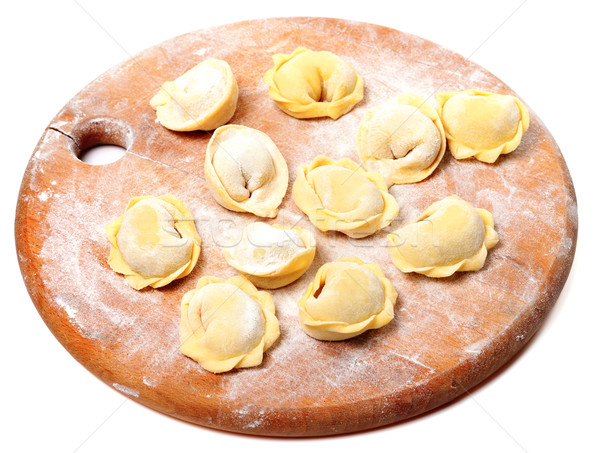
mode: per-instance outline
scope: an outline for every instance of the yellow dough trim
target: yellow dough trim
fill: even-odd
[[[450,151],[457,160],[472,157],[487,163],[494,163],[498,158],[500,154],[507,154],[515,150],[520,143],[524,132],[528,129],[530,120],[528,110],[520,100],[513,96],[493,93],[477,90],[468,90],[460,92],[449,92],[437,94],[438,112],[443,124]]]
[[[238,97],[238,85],[230,67],[226,61],[215,59],[207,59],[189,70],[175,80],[165,82],[157,93],[150,101],[151,106],[155,109],[159,122],[166,128],[177,131],[212,130],[227,123],[233,115],[236,109]]]
[[[318,270],[314,279],[309,285],[298,303],[300,324],[305,332],[312,337],[320,340],[337,341],[354,337],[368,330],[382,327],[390,322],[394,317],[394,307],[397,297],[397,293],[390,281],[386,278],[379,266],[373,263],[366,263],[355,257],[349,257],[325,264]]]
[[[491,213],[484,209],[474,208],[471,204],[454,195],[432,204],[413,222],[388,235],[392,260],[398,269],[405,273],[414,272],[433,277],[447,277],[458,271],[474,271],[483,268],[487,255],[487,251],[497,244],[498,236],[494,228],[494,221]]]
[[[213,134],[206,148],[204,170],[208,187],[215,200],[222,206],[235,212],[249,212],[260,217],[275,217],[287,190],[289,177],[287,164],[274,142],[262,131],[239,125],[227,125],[218,128]]]
[[[424,99],[413,94],[403,94],[386,104],[367,111],[362,118],[357,135],[357,148],[360,159],[368,170],[382,173],[388,185],[414,183],[425,179],[436,169],[443,157],[446,147],[446,142],[443,125],[436,111],[426,103]]]
[[[282,111],[296,118],[311,118],[327,116],[335,120],[351,110],[355,104],[363,99],[363,80],[353,67],[338,56],[328,51],[312,51],[303,47],[299,47],[291,54],[277,54],[273,55],[274,66],[268,70],[263,79],[269,86],[269,95]]]
[[[139,290],[149,286],[156,288],[162,287],[177,279],[185,277],[192,271],[198,260],[201,249],[201,240],[195,226],[194,219],[191,213],[181,201],[170,195],[166,195],[158,197],[144,196],[132,198],[126,208],[125,213],[141,201],[157,199],[170,204],[176,211],[177,217],[173,219],[173,227],[183,239],[186,239],[192,243],[190,256],[188,261],[178,269],[167,275],[147,277],[133,270],[123,257],[117,239],[123,220],[124,216],[117,218],[105,228],[105,232],[111,244],[110,253],[108,263],[114,271],[124,275],[128,284],[135,289]],[[145,225],[139,224],[142,235],[141,242],[150,243],[157,238],[156,234],[149,232],[146,227],[155,219],[153,214],[145,212],[143,221],[138,218],[137,222],[145,223]]]
[[[399,207],[394,197],[389,193],[384,178],[378,173],[364,171],[357,163],[347,158],[335,161],[325,156],[317,156],[311,164],[299,166],[292,191],[293,199],[297,206],[308,216],[310,221],[321,231],[337,230],[353,238],[366,237],[389,225],[399,212]]]
[[[246,277],[255,285],[260,288],[273,289],[285,286],[295,281],[303,275],[313,262],[316,251],[316,240],[311,232],[298,226],[292,227],[276,224],[271,225],[271,227],[285,231],[295,232],[298,238],[302,243],[291,257],[280,266],[273,270],[261,271],[257,271],[256,268],[260,268],[261,259],[265,254],[265,250],[260,243],[255,245],[253,252],[255,259],[250,263],[244,263],[235,255],[235,248],[240,245],[242,239],[238,238],[236,244],[231,244],[222,248],[223,255],[228,263]],[[273,247],[278,247],[277,243],[270,246]]]
[[[185,294],[181,300],[180,351],[197,362],[205,369],[214,373],[221,373],[236,368],[256,367],[262,363],[264,352],[271,347],[280,335],[279,324],[275,314],[275,306],[269,293],[257,290],[253,284],[241,275],[226,280],[210,276],[203,276],[198,282],[196,288]]]

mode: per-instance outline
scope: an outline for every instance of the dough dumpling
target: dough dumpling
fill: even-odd
[[[221,373],[236,368],[256,367],[262,363],[264,351],[271,347],[279,336],[279,324],[275,314],[275,307],[271,296],[266,292],[257,290],[246,278],[239,276],[226,280],[214,277],[204,276],[199,281],[196,288],[185,294],[181,302],[180,351],[197,362],[205,369],[214,373]]]
[[[296,118],[311,118],[328,116],[335,120],[348,112],[363,98],[363,80],[350,64],[331,52],[325,51],[312,51],[300,46],[291,54],[277,54],[273,55],[274,66],[264,75],[264,80],[269,86],[269,95],[284,112]]]
[[[272,289],[284,286],[300,278],[306,271],[314,259],[316,248],[315,238],[310,231],[297,227],[288,227],[281,225],[270,225],[260,222],[256,222],[248,225],[238,237],[222,248],[223,255],[229,264],[245,276],[258,287]]]
[[[445,152],[446,142],[442,124],[435,110],[425,103],[424,99],[412,94],[405,94],[397,97],[391,102],[368,111],[362,118],[357,137],[357,146],[359,157],[368,170],[382,173],[388,185],[413,183],[423,180],[437,168]]]
[[[199,257],[201,241],[196,229],[193,216],[181,201],[169,195],[158,197],[138,197],[131,199],[124,214],[106,227],[106,233],[111,243],[111,249],[108,263],[114,271],[125,275],[128,284],[138,290],[148,286],[156,288],[164,286],[172,281],[186,276],[192,271]]]
[[[435,96],[438,104],[438,112],[443,124],[449,148],[455,158],[462,159],[473,157],[487,163],[494,163],[500,155],[509,153],[516,149],[520,143],[523,133],[529,128],[529,113],[521,101],[514,96],[498,94],[475,90],[468,90],[461,92],[454,92],[440,93]]]
[[[335,341],[347,339],[359,335],[367,330],[379,328],[389,323],[394,317],[394,307],[397,297],[397,292],[378,266],[373,263],[365,263],[354,256],[325,264],[318,270],[314,280],[307,288],[303,296],[298,303],[300,324],[306,333],[315,339]]]
[[[432,277],[447,277],[458,271],[473,271],[481,269],[484,265],[488,250],[497,244],[498,238],[491,213],[484,209],[475,208],[469,203],[454,195],[434,203],[422,213],[420,217],[413,222],[388,235],[391,256],[394,263],[403,273],[415,272]]]
[[[150,101],[151,106],[155,109],[159,122],[166,128],[177,131],[212,130],[227,123],[235,112],[238,96],[238,86],[230,67],[226,61],[215,59],[207,59],[189,70],[173,81],[165,82],[157,93]]]
[[[279,206],[287,190],[289,177],[287,164],[277,147],[269,137],[261,131],[240,125],[228,125],[217,128],[208,144],[205,159],[205,176],[210,191],[217,202],[229,210],[240,212],[249,212],[261,217],[275,217]]]
[[[317,156],[311,164],[299,166],[292,191],[294,202],[308,216],[310,221],[321,231],[337,230],[353,238],[366,237],[390,224],[399,212],[399,207],[394,197],[388,192],[386,182],[379,173],[365,171],[353,161],[347,158],[335,161],[325,156]]]

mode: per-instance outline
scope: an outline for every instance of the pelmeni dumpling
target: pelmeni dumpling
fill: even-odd
[[[255,129],[238,125],[228,125],[217,128],[207,146],[204,168],[207,184],[215,200],[225,208],[239,212],[249,212],[261,217],[275,217],[279,206],[287,190],[289,176],[287,164],[277,147],[267,135]]]
[[[111,249],[108,263],[114,271],[125,275],[128,284],[138,290],[148,286],[156,288],[164,286],[176,279],[184,277],[192,271],[199,257],[201,241],[196,229],[193,217],[184,204],[173,196],[167,195],[159,197],[137,197],[130,200],[124,215],[118,218],[106,227],[106,233],[111,243]]]
[[[235,78],[228,63],[222,60],[214,59],[207,59],[189,70],[173,81],[169,81],[164,83],[157,94],[151,99],[150,104],[155,109],[159,122],[166,128],[177,131],[212,130],[227,123],[233,115],[237,106],[238,88]]]
[[[180,351],[197,362],[205,369],[214,373],[221,373],[236,368],[246,368],[260,365],[263,360],[263,353],[272,346],[279,336],[279,324],[275,314],[275,307],[271,296],[266,292],[257,290],[246,278],[239,276],[226,280],[214,277],[204,276],[199,281],[195,289],[185,294],[181,302]]]
[[[337,230],[353,238],[366,237],[390,224],[399,212],[399,207],[394,197],[388,192],[386,182],[379,173],[365,171],[353,161],[347,158],[335,161],[325,156],[317,156],[311,164],[299,166],[292,193],[296,205],[308,216],[310,221],[321,231]]]
[[[481,269],[485,262],[488,250],[497,244],[498,236],[494,228],[494,221],[491,213],[484,209],[475,208],[469,203],[454,195],[434,203],[421,214],[419,218],[389,235],[390,253],[394,263],[403,273],[414,272],[433,277],[447,277],[458,271],[473,271]]]
[[[312,51],[300,46],[291,54],[279,54],[273,55],[274,66],[264,75],[264,80],[269,86],[269,94],[281,110],[296,118],[311,118],[329,116],[335,120],[352,109],[363,97],[363,80],[349,63],[343,60],[339,56],[327,51]]]
[[[397,292],[378,266],[373,263],[365,263],[356,257],[348,257],[322,266],[298,303],[300,324],[306,333],[315,339],[335,341],[354,337],[370,329],[377,329],[389,323],[394,318],[394,307],[397,297]]]
[[[437,93],[438,112],[444,127],[449,149],[455,158],[462,159],[473,157],[487,163],[494,163],[500,155],[509,153],[516,149],[520,143],[523,133],[529,128],[529,115],[528,111],[522,102],[514,96],[497,94],[476,90],[468,90],[460,92]]]
[[[391,102],[367,111],[361,121],[357,137],[357,146],[359,157],[368,170],[382,173],[388,185],[413,183],[423,180],[437,168],[445,152],[446,142],[442,124],[435,110],[425,103],[424,99],[412,94],[402,94]]]
[[[222,248],[223,255],[229,264],[244,275],[258,287],[272,289],[284,286],[300,278],[306,271],[314,259],[316,248],[315,238],[310,231],[297,227],[288,227],[281,225],[270,225],[260,222],[250,224],[235,238],[227,245]]]

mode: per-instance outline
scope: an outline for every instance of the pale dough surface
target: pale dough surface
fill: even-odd
[[[370,329],[377,329],[389,323],[394,318],[394,307],[397,297],[397,292],[378,266],[373,263],[365,263],[354,256],[325,264],[320,268],[298,303],[300,324],[306,333],[315,339],[334,341],[343,340],[354,337]]]
[[[501,154],[507,154],[515,150],[521,142],[523,134],[529,127],[529,114],[527,109],[519,99],[510,95],[505,95],[477,90],[466,90],[461,92],[449,92],[437,94],[438,112],[443,124],[449,148],[455,158],[462,159],[473,157],[487,163],[494,163]]]
[[[451,196],[432,204],[417,220],[388,235],[391,257],[395,265],[403,272],[416,272],[432,277],[447,277],[458,271],[472,271],[481,269],[484,265],[488,250],[497,244],[498,236],[494,228],[493,217],[489,211],[475,208],[469,203],[456,196]]]
[[[148,286],[156,288],[164,286],[174,280],[187,276],[195,266],[200,254],[201,240],[196,228],[193,216],[181,201],[170,195],[158,197],[138,197],[131,199],[124,215],[111,222],[104,230],[111,244],[111,248],[108,263],[114,271],[125,275],[128,284],[138,290]]]
[[[381,173],[389,186],[396,184],[405,184],[418,182],[426,178],[436,169],[443,157],[446,146],[445,136],[442,124],[436,111],[426,103],[425,99],[413,94],[403,94],[384,104],[367,111],[363,116],[357,133],[357,148],[359,157],[368,170]]]
[[[221,373],[236,368],[256,367],[262,363],[264,352],[279,338],[279,326],[272,297],[266,292],[257,290],[252,283],[242,276],[233,277],[227,280],[215,277],[205,276],[198,281],[196,288],[183,295],[181,306],[180,339],[180,351],[200,364],[206,370],[215,373]]]
[[[289,177],[287,164],[274,142],[262,131],[239,125],[228,125],[218,128],[213,134],[206,148],[204,171],[208,187],[215,200],[222,206],[232,211],[252,213],[260,217],[276,217],[278,205],[279,207],[287,190]]]
[[[295,203],[309,218],[312,223],[321,231],[336,230],[354,238],[362,238],[370,235],[390,224],[398,213],[399,207],[394,197],[388,192],[386,182],[379,173],[365,171],[351,159],[345,158],[335,161],[325,156],[318,156],[309,164],[298,166],[296,179],[293,185],[292,195]]]
[[[155,109],[158,120],[166,128],[177,131],[212,130],[227,123],[233,115],[236,109],[238,97],[238,86],[229,64],[223,60],[215,59],[207,59],[190,69],[173,81],[166,81],[150,102],[151,106]]]
[[[276,224],[272,225],[261,222],[255,222],[246,226],[241,232],[222,248],[223,255],[229,264],[244,275],[258,287],[272,289],[284,286],[300,278],[306,271],[313,261],[316,250],[316,240],[310,231],[297,226],[291,227]]]
[[[117,243],[124,259],[134,271],[147,278],[171,274],[191,259],[193,242],[181,236],[174,226],[175,220],[180,214],[173,205],[159,199],[147,199],[139,202],[126,212],[117,236]]]
[[[269,95],[284,112],[296,118],[311,118],[327,116],[336,119],[348,112],[363,98],[363,80],[351,65],[333,53],[326,51],[312,51],[303,47],[299,47],[291,54],[277,54],[273,56],[274,66],[264,75],[264,80],[269,86]]]

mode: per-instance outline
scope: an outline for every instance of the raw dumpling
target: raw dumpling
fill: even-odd
[[[475,90],[468,90],[461,92],[450,92],[437,94],[438,112],[443,124],[449,148],[455,158],[462,159],[473,157],[487,163],[494,163],[500,155],[509,153],[516,149],[520,143],[523,133],[529,128],[529,113],[521,101],[514,96],[498,94]]]
[[[437,168],[445,152],[446,142],[442,124],[435,110],[425,103],[424,99],[412,94],[405,94],[397,97],[394,101],[368,111],[362,118],[357,137],[357,146],[359,157],[368,170],[382,173],[388,185],[413,183],[423,180]]]
[[[238,86],[230,67],[226,61],[215,59],[207,59],[189,70],[175,80],[164,83],[157,94],[150,101],[151,106],[155,109],[159,122],[166,128],[177,131],[212,130],[227,123],[235,112],[238,96]]]
[[[279,206],[287,190],[289,176],[286,162],[277,147],[267,135],[255,129],[237,125],[227,125],[217,129],[208,144],[205,159],[205,174],[208,186],[215,200],[225,208],[239,212],[249,212],[261,217],[275,217]]]
[[[327,116],[336,119],[351,110],[355,104],[363,99],[363,80],[350,64],[331,52],[325,51],[311,51],[303,47],[299,47],[291,54],[279,54],[273,55],[274,66],[264,75],[264,80],[269,86],[269,95],[284,112],[296,118],[311,118]]]
[[[124,215],[118,218],[106,227],[106,233],[111,243],[111,249],[108,263],[114,271],[125,275],[128,284],[138,290],[148,286],[156,288],[164,286],[172,281],[186,276],[192,271],[199,257],[201,241],[196,229],[193,216],[181,201],[169,195],[158,197],[137,197],[130,200]]]
[[[394,307],[397,297],[397,292],[378,266],[373,263],[365,263],[354,256],[325,264],[318,270],[314,280],[307,288],[299,303],[299,318],[301,326],[308,335],[319,340],[344,340],[358,335],[370,329],[377,329],[389,323],[394,318]]]
[[[309,218],[312,223],[321,231],[337,230],[353,238],[366,237],[390,224],[399,212],[399,207],[394,197],[388,192],[386,182],[379,173],[365,171],[353,161],[347,158],[335,161],[325,156],[317,156],[311,164],[299,166],[292,192],[295,203]]]
[[[257,290],[246,278],[239,276],[226,280],[214,277],[204,276],[199,281],[196,288],[186,293],[181,301],[180,351],[197,362],[205,369],[214,373],[221,373],[236,368],[256,367],[262,363],[264,351],[271,347],[279,336],[279,324],[275,314],[275,307],[271,296],[266,292]]]
[[[314,259],[316,248],[315,238],[310,231],[297,227],[288,227],[281,225],[270,225],[260,222],[255,222],[245,227],[240,236],[232,240],[230,244],[221,248],[225,258],[230,265],[243,274],[258,287],[272,289],[284,286],[296,280],[304,274]]]
[[[447,277],[458,271],[472,271],[482,269],[487,255],[487,251],[498,243],[498,238],[491,213],[484,209],[477,209],[467,202],[455,195],[434,203],[422,213],[420,217],[413,222],[388,235],[391,256],[394,263],[403,273],[416,272],[432,277]]]

